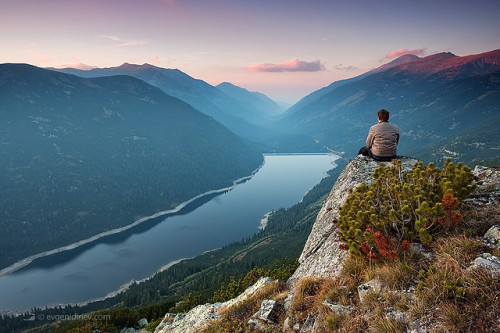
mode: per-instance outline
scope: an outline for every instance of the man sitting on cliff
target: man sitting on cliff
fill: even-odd
[[[389,118],[389,111],[382,109],[378,111],[378,124],[371,126],[366,142],[366,146],[361,148],[358,154],[371,157],[376,160],[381,161],[390,161],[396,158],[397,150],[397,145],[399,141],[399,132],[398,127],[393,124],[388,122]]]

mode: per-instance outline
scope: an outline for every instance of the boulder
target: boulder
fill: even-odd
[[[343,316],[348,314],[352,311],[352,307],[350,306],[343,306],[343,305],[325,300],[322,304],[329,308],[331,311],[338,315]]]
[[[261,277],[255,284],[249,287],[241,294],[237,297],[226,302],[222,304],[226,308],[230,307],[242,301],[246,300],[250,298],[263,288],[273,282],[275,282],[276,281],[268,277]]]
[[[479,257],[477,257],[474,261],[472,265],[472,268],[479,267],[484,268],[490,271],[494,274],[500,275],[500,258],[497,257],[489,253],[484,253]]]
[[[382,291],[383,287],[381,282],[379,279],[375,278],[368,282],[360,285],[358,287],[358,295],[360,299],[361,304],[365,304],[365,300],[367,295],[374,292],[379,293]]]
[[[254,316],[256,318],[270,324],[276,323],[278,316],[279,310],[280,310],[282,306],[277,302],[273,300],[264,300],[261,305],[260,309],[259,310]]]
[[[170,323],[160,324],[154,331],[160,333],[167,333],[165,332],[174,333],[182,333],[193,332],[197,329],[200,328],[212,320],[216,319],[220,317],[216,312],[222,307],[222,303],[210,304],[208,303],[203,305],[199,305],[192,309],[186,314],[180,314],[175,317],[174,321]],[[159,329],[160,325],[163,328]]]
[[[143,318],[139,320],[138,323],[139,327],[142,328],[147,326],[148,324],[148,320],[145,318]]]
[[[489,243],[495,245],[500,245],[500,225],[494,225],[485,233],[484,237],[488,242]]]

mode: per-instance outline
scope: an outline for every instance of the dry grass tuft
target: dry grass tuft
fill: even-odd
[[[411,284],[413,279],[417,276],[419,268],[415,266],[415,263],[408,260],[395,260],[390,262],[386,262],[366,270],[365,275],[367,280],[370,280],[376,277],[387,287],[395,290],[404,288]]]
[[[364,258],[357,258],[352,256],[344,261],[342,269],[340,276],[349,279],[354,279],[361,283],[363,279],[364,272],[369,265],[369,262]]]
[[[470,263],[477,255],[482,246],[481,242],[464,234],[455,236],[438,239],[433,246],[437,262],[435,265],[441,267],[447,271],[454,272],[458,272],[464,268],[468,267]]]
[[[496,327],[499,332],[500,312],[500,285],[498,277],[491,272],[481,268],[474,269],[468,268],[464,269],[455,267],[449,271],[451,265],[443,265],[428,273],[417,293],[417,298],[414,305],[410,310],[414,318],[425,316],[430,317],[437,323],[453,331],[491,332],[491,329]],[[435,313],[435,309],[441,310]]]
[[[462,212],[462,221],[459,226],[462,231],[466,234],[471,237],[482,237],[491,226],[498,224],[500,224],[500,206],[494,206],[492,205],[479,208],[469,205],[463,205]]]
[[[290,308],[292,312],[297,314],[307,312],[317,305],[317,295],[319,295],[323,285],[325,279],[307,278],[302,278],[296,285],[294,291],[294,296]]]
[[[447,303],[442,305],[438,312],[439,320],[446,329],[453,331],[459,331],[465,326],[466,322],[466,315],[462,313],[458,307],[452,303]]]
[[[352,333],[363,333],[367,332],[368,328],[367,322],[362,313],[358,311],[344,316],[336,314],[327,314],[323,320],[324,322],[324,326],[327,332]]]
[[[325,300],[331,302],[340,304],[346,306],[351,305],[355,305],[352,296],[356,294],[357,290],[358,284],[355,279],[348,279],[340,277],[333,279],[328,279],[324,280],[319,293],[319,301],[321,302]]]
[[[369,332],[378,333],[399,333],[405,331],[404,326],[402,324],[383,315],[381,316],[376,316],[369,321]]]

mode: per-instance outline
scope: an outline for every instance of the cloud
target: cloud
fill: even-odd
[[[28,45],[28,52],[32,59],[34,59],[38,64],[43,65],[47,65],[51,63],[52,61],[53,60],[49,57],[35,50],[35,49],[37,46],[37,45],[32,43]]]
[[[346,71],[353,70],[357,70],[360,68],[353,66],[343,66],[342,64],[338,64],[337,66],[336,64],[334,68],[337,70],[348,70]]]
[[[160,65],[161,63],[161,61],[159,57],[157,56],[155,56],[151,58],[151,62],[157,65]]]
[[[303,61],[296,59],[286,60],[280,64],[272,64],[268,63],[258,64],[251,65],[247,67],[248,71],[255,72],[313,72],[320,71],[324,70],[324,67],[319,60],[310,62]]]
[[[99,38],[110,40],[116,42],[117,42],[117,46],[132,46],[143,45],[147,44],[147,41],[137,40],[131,40],[123,39],[117,36],[111,35],[100,35]]]
[[[406,54],[419,55],[423,55],[425,52],[427,48],[425,47],[422,48],[413,50],[409,50],[405,48],[401,49],[397,51],[392,51],[388,53],[385,57],[387,59],[389,59],[401,56]]]
[[[83,70],[90,70],[98,67],[96,66],[92,66],[82,63],[75,63],[73,64],[64,64],[57,66],[54,67],[57,68],[73,68]]]

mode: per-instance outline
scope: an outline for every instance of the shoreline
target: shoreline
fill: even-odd
[[[0,269],[0,277],[13,273],[24,267],[25,267],[32,263],[34,260],[49,256],[63,252],[73,250],[79,247],[90,243],[105,237],[117,234],[128,230],[149,220],[170,214],[175,214],[194,201],[208,195],[225,192],[234,189],[238,184],[251,178],[265,165],[265,158],[263,163],[253,171],[250,175],[242,177],[233,181],[233,185],[224,188],[212,190],[202,193],[188,200],[183,202],[174,208],[169,210],[161,211],[149,216],[144,217],[125,226],[102,232],[98,234],[74,243],[50,250],[39,253],[22,259],[7,267]],[[265,156],[269,154],[262,154]]]
[[[54,308],[61,305],[65,306],[69,305],[74,306],[85,306],[91,303],[103,301],[109,298],[112,298],[129,289],[131,285],[135,283],[139,284],[151,279],[157,274],[162,272],[175,265],[185,260],[189,260],[195,257],[189,258],[183,258],[172,261],[161,267],[151,275],[139,280],[135,280],[133,279],[123,284],[116,290],[110,292],[104,296],[96,298],[81,302],[64,304],[50,305],[46,306],[49,308]]]
[[[260,224],[258,228],[259,232],[260,231],[264,230],[267,226],[269,216],[274,212],[272,211],[265,214],[263,219],[260,220]]]

